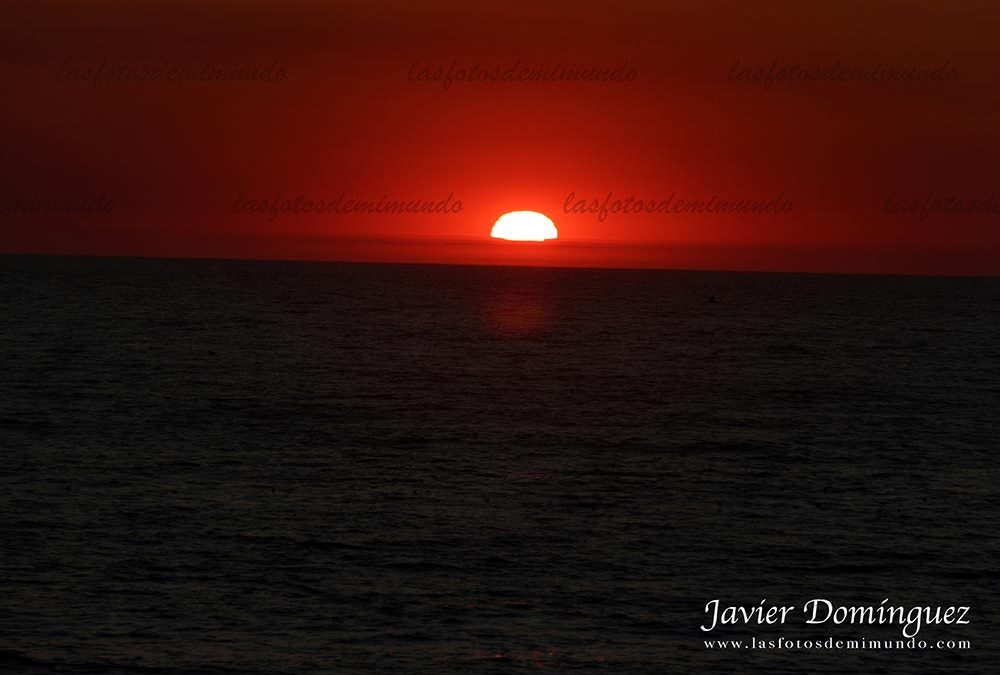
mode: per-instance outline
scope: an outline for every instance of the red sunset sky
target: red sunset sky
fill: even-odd
[[[812,3],[790,2],[427,2],[259,0],[238,3],[218,0],[40,0],[3,7],[4,44],[0,70],[5,94],[0,202],[0,252],[28,253],[536,264],[935,274],[1000,275],[1000,4],[985,0]],[[266,214],[236,212],[237,197],[270,198],[279,192],[286,197],[369,199],[461,200],[461,212],[442,214]],[[660,213],[619,214],[566,213],[569,193],[585,198],[772,200],[780,195],[790,208],[778,214]],[[629,82],[438,82],[412,79],[421,68],[452,66],[507,70],[516,63],[529,68],[635,68]],[[285,74],[263,82],[83,80],[103,62],[106,68],[268,68]],[[738,79],[744,68],[767,69],[774,63],[815,71],[833,68],[938,71],[933,81],[873,82],[858,79],[765,83]],[[559,226],[560,240],[540,245],[505,244],[487,238],[497,216],[518,208],[543,211]],[[953,198],[976,202],[975,213],[886,213],[891,194],[907,204]],[[106,213],[83,215],[22,208],[25,202],[93,199],[105,194]]]

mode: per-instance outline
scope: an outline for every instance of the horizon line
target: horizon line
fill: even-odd
[[[676,272],[718,274],[739,274],[807,276],[884,277],[909,278],[967,279],[1000,280],[1000,274],[980,274],[976,273],[960,274],[869,272],[782,270],[767,270],[734,268],[664,267],[637,265],[633,266],[513,263],[489,263],[467,262],[353,260],[330,258],[269,257],[240,257],[155,255],[67,253],[0,251],[0,257],[43,258],[67,258],[101,260],[128,260],[194,262],[236,262],[371,265],[509,268],[525,268],[559,270],[622,271],[653,272]]]

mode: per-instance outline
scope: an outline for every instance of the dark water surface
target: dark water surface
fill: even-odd
[[[997,672],[1000,359],[1000,281],[637,271],[4,257],[0,265],[0,672],[568,672]],[[800,607],[812,597],[849,605],[972,606],[969,626],[928,626],[919,638],[971,641],[971,650],[706,650],[704,638],[899,638],[899,626],[804,625]],[[795,618],[782,626],[735,626],[705,634],[705,603],[719,597],[724,604],[796,604]]]

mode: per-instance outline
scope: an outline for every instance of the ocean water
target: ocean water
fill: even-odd
[[[6,256],[0,267],[0,672],[115,673],[490,673],[531,671],[632,673],[995,672],[998,653],[1000,280],[265,262],[173,261]],[[969,650],[708,649],[705,638],[899,638],[899,626],[805,625],[800,617],[778,626],[735,626],[704,633],[706,603],[801,605],[814,597],[846,605],[971,606],[968,626],[926,626],[920,639],[970,640]]]

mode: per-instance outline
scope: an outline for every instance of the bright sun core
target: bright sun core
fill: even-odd
[[[558,238],[558,232],[552,220],[543,214],[533,211],[513,211],[502,215],[493,226],[490,237],[514,241],[542,241]]]

